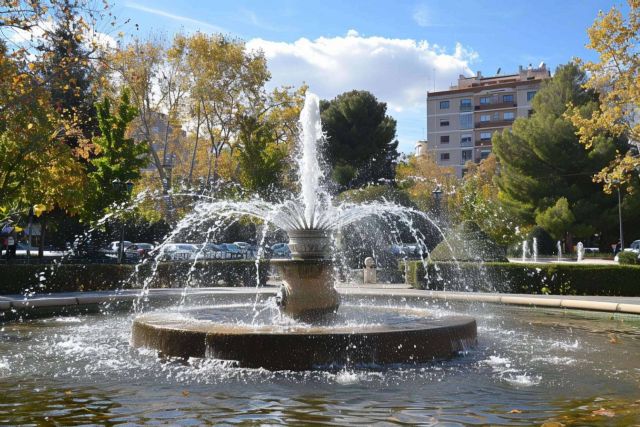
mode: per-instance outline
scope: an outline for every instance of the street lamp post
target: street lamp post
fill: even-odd
[[[439,219],[440,215],[440,206],[442,194],[443,192],[440,184],[437,184],[436,188],[432,191],[432,195],[434,196],[435,204],[435,210],[436,218]]]
[[[621,196],[619,182],[618,180],[612,180],[613,184],[616,184],[617,193],[618,197],[618,203],[619,225],[619,237],[621,250],[624,250],[625,245],[624,247],[623,226],[622,218],[621,203]]]
[[[133,187],[133,182],[129,180],[124,183],[117,178],[112,181],[112,185],[114,189],[118,192],[126,191],[127,196],[131,194]],[[118,253],[117,262],[120,264],[124,261],[124,243],[125,223],[124,219],[121,220],[122,224],[121,227],[120,240],[118,249]]]

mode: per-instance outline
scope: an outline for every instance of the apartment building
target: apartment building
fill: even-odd
[[[486,78],[479,72],[473,77],[459,76],[458,84],[445,91],[427,92],[427,150],[431,152],[439,165],[453,167],[458,177],[463,177],[465,170],[464,165],[469,161],[479,162],[490,154],[492,146],[491,141],[493,134],[509,128],[517,117],[526,117],[532,113],[531,101],[540,87],[542,81],[551,77],[544,62],[537,68],[521,66],[517,74],[499,74]]]

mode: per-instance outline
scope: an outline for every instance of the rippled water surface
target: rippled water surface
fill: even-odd
[[[215,423],[240,424],[405,424],[462,425],[475,424],[532,425],[555,421],[573,425],[630,425],[640,423],[640,317],[611,318],[607,315],[488,306],[467,308],[429,307],[429,313],[473,314],[478,320],[478,346],[455,359],[421,366],[349,367],[335,371],[279,372],[244,369],[216,360],[160,361],[152,351],[133,349],[128,345],[132,315],[123,313],[54,318],[0,325],[0,424],[80,424],[105,423],[201,425]]]

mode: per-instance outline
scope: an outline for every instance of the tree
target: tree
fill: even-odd
[[[598,109],[598,96],[594,91],[583,88],[585,73],[575,63],[558,67],[553,78],[545,82],[533,101],[534,114],[529,118],[520,118],[515,121],[512,130],[493,135],[493,149],[500,164],[500,172],[496,179],[499,190],[498,197],[510,214],[522,225],[534,225],[539,215],[557,204],[559,199],[565,198],[575,220],[566,230],[579,237],[588,237],[597,232],[613,235],[615,228],[616,200],[602,192],[600,186],[592,182],[591,176],[615,158],[616,150],[625,150],[625,142],[608,134],[601,134],[594,141],[589,151],[579,142],[574,125],[565,116],[569,102],[586,114]]]
[[[330,101],[322,101],[320,107],[323,127],[327,137],[325,152],[333,176],[342,188],[356,188],[371,182],[395,179],[395,162],[397,158],[396,121],[386,114],[386,103],[379,102],[371,92],[354,90],[342,94]]]
[[[20,66],[20,62],[11,57],[0,42],[0,205],[5,213],[24,213],[36,203],[43,204],[50,210],[57,206],[71,213],[77,213],[81,210],[86,179],[84,166],[77,161],[70,147],[62,142],[63,135],[69,127],[51,107],[49,94],[35,81],[33,76],[25,72]]]
[[[606,191],[611,191],[612,187],[635,181],[640,171],[640,122],[638,114],[640,110],[640,57],[638,53],[638,44],[640,40],[640,0],[628,0],[629,14],[626,20],[618,8],[614,7],[606,14],[601,12],[592,27],[588,30],[589,40],[587,46],[598,53],[599,61],[595,62],[589,61],[583,64],[590,77],[585,83],[586,88],[599,91],[600,101],[598,108],[586,112],[577,107],[570,109],[568,115],[576,128],[582,143],[589,147],[595,145],[603,133],[626,137],[634,146],[632,150],[621,150],[610,163],[606,164],[595,177],[596,181],[604,183]],[[634,187],[628,186],[629,191]]]
[[[573,225],[575,221],[575,217],[569,207],[569,201],[564,197],[560,197],[554,205],[541,212],[536,215],[536,223],[550,234],[554,238],[558,240],[562,240],[565,234]]]
[[[85,159],[91,155],[90,140],[98,130],[95,106],[99,70],[93,66],[92,55],[101,50],[97,45],[91,50],[84,43],[85,32],[87,31],[80,16],[75,15],[77,7],[66,0],[63,7],[59,12],[55,28],[43,42],[38,46],[38,50],[42,52],[42,76],[44,85],[50,94],[52,105],[64,120],[73,128],[75,132],[67,132],[65,139],[66,143],[71,146],[78,157]]]
[[[445,196],[453,193],[456,187],[457,183],[455,176],[455,170],[451,167],[446,167],[438,165],[430,152],[423,156],[410,156],[404,161],[399,162],[396,168],[396,178],[399,187],[403,189],[420,209],[426,212],[435,210],[436,206],[436,202],[433,195],[433,191],[439,186]],[[446,207],[449,199],[445,197],[440,206],[441,209]],[[448,212],[442,212],[447,216]]]
[[[234,150],[242,118],[251,115],[258,116],[256,108],[260,108],[264,85],[270,78],[264,55],[259,52],[250,52],[245,49],[244,42],[218,34],[209,36],[199,32],[189,36],[177,36],[174,42],[174,48],[185,59],[190,81],[189,102],[198,113],[198,122],[202,124],[203,129],[197,128],[198,135],[202,134],[208,139],[211,156],[206,181],[217,181],[219,173],[219,163],[225,149]]]
[[[166,215],[172,219],[174,211],[174,205],[171,193],[171,169],[173,165],[169,145],[178,141],[181,130],[180,113],[181,103],[186,93],[186,81],[181,77],[184,64],[179,52],[172,51],[169,55],[169,50],[161,41],[155,40],[142,41],[136,39],[128,45],[113,52],[107,60],[114,78],[130,91],[132,105],[136,107],[138,114],[132,125],[131,131],[134,138],[146,141],[158,180],[148,182],[155,188],[160,188],[167,203]]]
[[[90,161],[94,171],[89,174],[90,182],[90,196],[88,204],[87,215],[94,217],[101,214],[108,207],[114,203],[125,201],[128,195],[121,189],[113,187],[112,183],[115,179],[124,184],[129,181],[136,181],[140,176],[140,170],[148,163],[148,146],[143,142],[136,142],[131,138],[126,137],[127,128],[137,115],[137,109],[130,104],[129,92],[125,89],[122,93],[118,105],[113,113],[110,98],[106,97],[96,105],[98,119],[101,135],[93,139],[97,156]]]
[[[512,217],[499,200],[498,193],[498,188],[495,184],[493,179],[499,172],[498,164],[495,154],[490,155],[479,163],[468,162],[466,166],[467,171],[462,182],[448,199],[448,209],[451,220],[455,223],[460,223],[464,221],[472,221],[478,225],[493,241],[503,246],[508,246],[520,238],[521,230],[514,221]]]
[[[275,134],[269,123],[260,123],[256,118],[247,117],[240,124],[239,143],[243,146],[239,153],[240,178],[244,188],[257,193],[265,197],[272,193],[284,169],[284,161],[287,155],[286,146],[277,144],[275,140]]]

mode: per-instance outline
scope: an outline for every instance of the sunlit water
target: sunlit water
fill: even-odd
[[[604,315],[501,307],[429,307],[419,306],[430,313],[475,315],[478,322],[478,346],[453,360],[416,366],[348,367],[341,370],[296,372],[238,368],[229,363],[208,359],[191,359],[188,364],[178,361],[160,361],[152,351],[135,349],[128,345],[133,314],[123,313],[66,317],[7,324],[0,328],[0,422],[9,424],[54,422],[62,424],[103,423],[174,423],[183,425],[209,423],[307,424],[316,422],[337,424],[408,423],[459,425],[464,424],[539,424],[551,420],[588,425],[607,424],[628,425],[640,422],[640,363],[640,318],[611,319]]]

